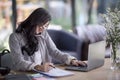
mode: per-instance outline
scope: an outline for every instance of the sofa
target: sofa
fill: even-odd
[[[90,25],[80,26],[75,28],[77,32],[77,34],[79,37],[83,42],[83,43],[81,47],[82,48],[81,51],[81,60],[87,60],[88,56],[88,47],[90,43],[92,43],[100,41],[105,40],[106,30],[104,27],[105,26],[97,25],[99,24],[95,25]],[[110,46],[106,45],[106,49],[105,58],[109,58],[110,56],[109,47]]]

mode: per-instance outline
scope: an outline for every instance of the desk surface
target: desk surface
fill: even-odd
[[[71,76],[59,78],[56,80],[120,80],[120,71],[114,71],[110,69],[110,59],[106,59],[105,62],[104,66],[101,67],[90,71],[89,72],[85,72],[71,71],[75,73],[73,76]]]
[[[104,66],[101,67],[90,71],[89,72],[85,72],[71,71],[75,73],[73,76],[63,77],[56,79],[59,80],[120,80],[120,71],[114,71],[110,69],[110,59],[106,59],[105,62]],[[63,66],[62,68],[64,69]]]
[[[75,71],[71,71],[75,74],[73,76],[69,76],[57,78],[54,79],[57,80],[120,80],[120,71],[112,71],[110,68],[110,59],[105,59],[105,63],[104,66],[101,67],[90,71],[88,72],[83,72]],[[60,68],[64,69],[64,67],[60,66]]]

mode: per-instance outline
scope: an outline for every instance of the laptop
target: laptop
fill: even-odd
[[[101,41],[97,42],[89,44],[88,51],[88,57],[87,66],[82,67],[84,66],[68,66],[64,69],[68,70],[71,70],[82,71],[86,72],[91,70],[102,66],[103,65],[104,65],[105,52],[105,48],[106,42],[104,41]]]

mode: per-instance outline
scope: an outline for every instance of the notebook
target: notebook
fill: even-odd
[[[33,71],[39,72],[39,73],[49,77],[60,77],[73,75],[75,73],[68,71],[64,70],[56,67],[56,68],[51,69],[49,72],[44,72],[35,70]]]
[[[48,79],[44,77],[39,77],[41,78],[34,78],[31,80],[48,80]]]
[[[83,67],[84,66],[77,66],[79,67],[74,66],[70,66],[66,67],[67,70],[71,70],[82,71],[86,71],[84,72],[89,71],[91,70],[99,67],[103,65],[104,65],[105,52],[105,48],[106,42],[104,41],[100,41],[98,42],[97,42],[89,44],[88,53],[88,57],[87,66]]]
[[[46,77],[44,75],[37,73],[36,74],[32,74],[30,75],[32,79],[33,80],[56,80],[54,78]]]

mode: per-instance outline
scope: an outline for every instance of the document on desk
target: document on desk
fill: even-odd
[[[52,69],[48,72],[44,72],[35,70],[35,71],[47,76],[52,77],[58,77],[69,76],[75,74],[72,72],[68,71],[58,68],[54,68]]]

